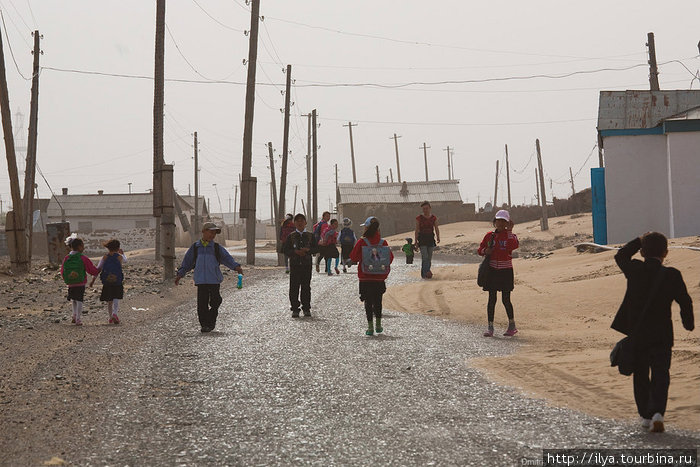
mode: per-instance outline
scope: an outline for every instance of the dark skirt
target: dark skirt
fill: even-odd
[[[100,301],[111,301],[115,299],[123,299],[123,292],[124,294],[123,284],[104,284],[102,290],[100,297]]]
[[[84,299],[85,290],[85,286],[68,287],[67,301],[73,300],[82,302]]]
[[[337,258],[339,257],[339,253],[337,248],[335,244],[332,245],[320,246],[320,252],[323,258],[327,259],[332,258]]]
[[[486,285],[483,288],[484,291],[512,291],[514,288],[514,273],[512,268],[504,269],[497,269],[491,268],[488,277]]]
[[[354,245],[350,244],[341,244],[341,247],[342,259],[345,260],[350,258],[350,254],[352,251],[354,247]]]
[[[381,297],[386,291],[386,286],[385,281],[359,281],[359,286],[360,300],[364,302],[365,300],[376,301],[381,301]]]

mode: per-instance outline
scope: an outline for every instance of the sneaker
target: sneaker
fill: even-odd
[[[286,268],[285,271],[286,274],[289,274],[290,272],[289,268]]]
[[[318,262],[315,267],[316,268],[316,272],[319,273],[320,271],[320,265]]]
[[[504,334],[502,335],[511,337],[513,336],[518,332],[517,328],[513,327],[514,328],[508,328]]]
[[[81,320],[77,319],[76,321],[75,319],[75,325],[78,326],[82,326],[83,324]]]
[[[300,314],[299,310],[294,310],[292,313],[292,318],[299,318]]]
[[[327,275],[329,276],[333,276],[333,273],[329,271],[328,273],[327,271]]]
[[[649,429],[651,426],[652,421],[651,420],[646,418],[640,417],[640,420],[642,428],[647,429]]]
[[[74,324],[76,323],[76,318],[74,314],[72,317],[71,323]]]
[[[211,328],[210,328],[206,326],[202,326],[201,328],[201,332],[203,333],[207,333],[211,331]]]
[[[494,333],[494,332],[493,328],[488,328],[483,334],[484,337],[493,337]]]
[[[347,273],[347,268],[345,265],[343,268],[343,273]]]
[[[113,322],[115,324],[120,324],[120,321],[117,315],[115,314],[113,314],[111,318],[111,322]]]
[[[306,310],[304,311],[303,312],[303,316],[306,317],[311,317],[311,313],[310,310]]]
[[[113,318],[111,316],[108,321],[109,324],[113,324],[114,322]]]
[[[335,270],[336,274],[338,274],[339,276],[340,272],[339,268],[337,268],[336,266]]]
[[[651,420],[651,426],[649,431],[653,433],[662,433],[665,431],[664,422],[664,416],[659,413],[655,413]]]

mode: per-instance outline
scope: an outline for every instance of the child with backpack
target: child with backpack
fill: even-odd
[[[405,239],[407,243],[403,245],[402,250],[405,253],[406,257],[406,264],[413,264],[414,257],[415,251],[415,247],[412,242],[412,237],[411,239],[410,237]]]
[[[378,219],[369,216],[362,225],[365,229],[362,237],[356,243],[350,255],[351,260],[358,264],[358,271],[360,300],[364,302],[368,326],[365,334],[370,337],[376,333],[383,333],[382,320],[382,297],[386,290],[385,281],[390,271],[390,265],[393,260],[393,254],[386,241],[381,236]]]
[[[108,254],[104,255],[98,264],[97,268],[100,273],[100,279],[103,285],[102,291],[100,297],[100,301],[107,302],[107,309],[109,318],[108,324],[120,324],[120,320],[118,316],[119,307],[119,303],[123,298],[124,291],[123,284],[123,275],[122,264],[128,260],[120,247],[120,243],[116,238],[104,243],[103,246],[108,249]],[[94,284],[96,277],[93,277],[90,287]]]
[[[312,234],[314,238],[317,245],[320,245],[324,231],[328,228],[328,222],[331,216],[330,212],[324,210],[321,220],[317,223],[313,225],[312,230]],[[316,271],[320,273],[320,261],[323,255],[319,253],[315,260]]]
[[[72,318],[71,322],[77,326],[82,326],[82,314],[84,297],[87,280],[87,274],[97,276],[99,272],[90,259],[82,255],[84,248],[84,242],[73,233],[70,237],[66,238],[65,243],[72,250],[64,259],[61,266],[61,274],[68,289],[67,300],[72,302]]]
[[[340,233],[338,240],[341,246],[341,257],[343,265],[343,272],[347,274],[347,267],[352,265],[352,261],[350,259],[350,254],[357,240],[356,236],[351,227],[352,225],[352,220],[347,217],[343,219],[343,228]]]
[[[331,267],[331,260],[335,258],[335,274],[341,274],[338,268],[339,262],[339,253],[337,249],[338,230],[337,232],[338,224],[337,219],[332,219],[329,224],[329,228],[323,233],[322,247],[321,251],[325,260],[327,276],[332,276]]]
[[[502,295],[502,301],[505,307],[509,322],[508,327],[503,335],[511,337],[515,335],[518,331],[515,324],[513,306],[510,299],[511,292],[514,288],[514,277],[511,252],[519,247],[518,237],[512,233],[513,225],[508,211],[499,209],[493,220],[495,230],[487,233],[481,243],[477,253],[481,256],[489,256],[489,273],[482,290],[490,292],[487,307],[488,329],[483,333],[484,337],[492,337],[494,333],[494,318],[498,290]]]

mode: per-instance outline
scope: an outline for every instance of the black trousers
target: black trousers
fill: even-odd
[[[671,347],[664,345],[659,345],[637,350],[635,354],[635,367],[633,375],[634,395],[639,415],[644,418],[651,419],[656,412],[664,415],[667,403],[670,381]],[[651,370],[651,379],[648,377]]]
[[[197,287],[197,309],[199,321],[202,327],[208,327],[214,329],[218,315],[218,309],[222,302],[222,298],[220,294],[220,284],[199,284]]]
[[[291,266],[290,269],[289,298],[291,311],[299,311],[300,307],[305,311],[310,311],[311,295],[311,290],[310,285],[312,274],[312,265],[306,266]]]
[[[359,281],[360,300],[364,302],[367,320],[367,321],[371,323],[374,317],[381,319],[382,315],[382,299],[386,289],[385,281]]]

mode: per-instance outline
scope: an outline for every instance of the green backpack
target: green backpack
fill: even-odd
[[[62,274],[65,284],[70,285],[80,284],[85,281],[86,275],[85,265],[82,260],[82,254],[70,254],[63,264],[63,272]]]

